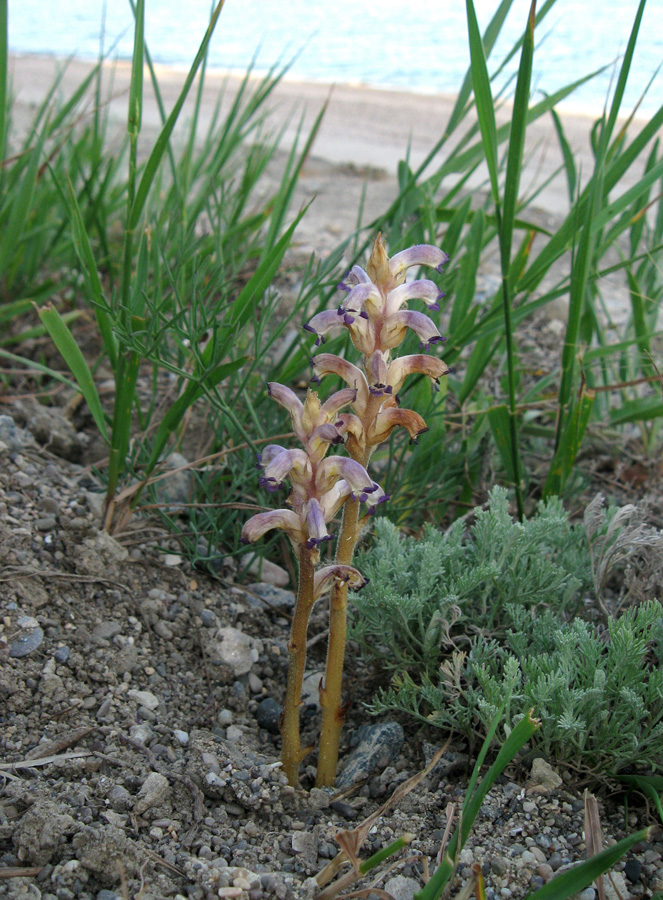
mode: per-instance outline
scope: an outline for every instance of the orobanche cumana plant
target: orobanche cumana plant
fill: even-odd
[[[371,515],[388,496],[366,471],[374,450],[399,426],[405,428],[413,441],[428,428],[419,413],[398,406],[398,391],[409,374],[425,374],[435,384],[449,369],[441,359],[424,353],[392,358],[392,351],[402,343],[410,329],[420,338],[422,351],[443,340],[431,318],[407,307],[408,301],[421,300],[432,310],[439,309],[440,290],[432,279],[405,280],[410,267],[429,266],[440,272],[448,256],[434,245],[417,245],[389,257],[382,236],[377,235],[365,270],[356,264],[339,287],[347,295],[337,309],[318,312],[304,328],[316,335],[316,346],[324,343],[324,334],[344,327],[361,357],[359,366],[335,354],[319,353],[311,358],[315,383],[327,375],[337,375],[348,385],[322,402],[315,391],[309,390],[303,402],[289,387],[271,382],[268,386],[270,396],[290,413],[295,434],[304,449],[288,449],[276,444],[266,446],[257,463],[263,472],[259,484],[274,492],[289,478],[291,489],[287,508],[258,513],[243,525],[242,540],[253,543],[273,528],[286,531],[298,560],[299,584],[289,644],[289,670],[281,724],[283,768],[291,784],[297,784],[299,767],[308,750],[301,747],[299,716],[302,683],[305,669],[307,624],[315,601],[325,592],[330,590],[330,621],[326,671],[320,694],[322,721],[317,777],[319,787],[334,784],[340,735],[345,714],[342,698],[342,675],[346,640],[348,589],[361,589],[367,580],[350,564],[366,515]],[[326,527],[342,508],[343,512],[334,565],[319,567],[320,545],[332,539]],[[349,456],[327,455],[330,446],[343,444]]]
[[[355,602],[351,632],[366,654],[391,673],[391,686],[378,692],[371,711],[399,710],[436,726],[461,732],[471,743],[488,732],[497,715],[500,722],[493,739],[502,745],[518,722],[533,708],[541,721],[531,745],[547,758],[593,775],[614,776],[635,766],[660,771],[663,767],[663,610],[655,596],[628,609],[618,618],[606,612],[599,623],[587,622],[581,615],[588,597],[593,607],[611,572],[596,563],[602,542],[620,548],[618,563],[624,564],[629,552],[636,567],[643,549],[656,557],[663,537],[656,529],[629,526],[628,508],[603,511],[600,497],[589,505],[592,521],[571,525],[558,497],[543,503],[535,516],[521,523],[510,518],[507,490],[496,486],[487,509],[479,509],[469,531],[460,521],[443,533],[428,525],[421,539],[405,537],[387,519],[378,520],[374,544],[358,561],[370,585]],[[621,604],[641,599],[637,590],[629,592]]]

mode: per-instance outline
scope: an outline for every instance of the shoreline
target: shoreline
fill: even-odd
[[[280,80],[268,102],[270,130],[282,132],[281,148],[288,151],[300,136],[300,145],[308,134],[320,109],[328,105],[306,165],[318,162],[317,180],[323,177],[320,162],[331,167],[328,178],[349,167],[370,180],[378,176],[396,189],[397,164],[407,157],[411,168],[418,168],[443,133],[455,102],[455,95],[418,93],[360,85],[304,82],[284,77]],[[529,125],[520,190],[529,194],[539,189],[536,206],[553,216],[565,215],[569,207],[564,172],[557,172],[563,161],[551,115],[547,114]],[[15,123],[25,128],[34,109],[52,85],[58,71],[63,70],[61,91],[66,95],[72,92],[94,65],[88,61],[36,54],[10,54],[9,67],[15,99]],[[220,92],[224,88],[222,111],[229,108],[244,77],[227,71],[209,70],[205,76],[199,126],[202,134],[211,120]],[[103,64],[106,91],[112,82],[112,94],[106,104],[110,123],[119,130],[124,128],[131,62],[117,61]],[[589,172],[594,167],[589,137],[595,117],[585,114],[559,111],[579,172]],[[171,110],[188,69],[154,64],[166,110]],[[146,72],[142,136],[146,142],[160,130],[160,120],[149,77]],[[620,186],[624,191],[634,183],[644,167],[644,153],[639,166],[634,166]],[[468,188],[475,191],[486,183],[482,169],[468,181]],[[185,122],[192,108],[193,88],[179,120]],[[497,110],[498,124],[508,120],[507,106]],[[426,172],[433,172],[445,156],[439,154]],[[262,77],[257,71],[250,76],[251,83],[258,83]],[[635,119],[635,127],[647,120]]]

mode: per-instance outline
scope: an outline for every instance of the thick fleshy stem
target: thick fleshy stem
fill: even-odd
[[[280,726],[282,741],[281,758],[283,769],[290,785],[297,786],[300,763],[308,751],[301,748],[300,731],[300,716],[301,694],[306,662],[306,640],[309,618],[315,601],[314,588],[314,572],[315,568],[312,558],[316,551],[302,546],[299,553],[299,585],[288,647],[289,659],[286,692]]]
[[[316,781],[318,787],[333,786],[335,782],[341,732],[343,728],[347,706],[342,704],[342,687],[347,627],[348,585],[336,582],[331,589],[330,598],[328,647],[324,683],[320,689],[320,699],[322,718]],[[336,557],[338,564],[351,565],[359,535],[359,502],[348,499],[344,505],[340,532],[338,540]],[[367,419],[376,415],[379,406],[372,397],[367,412]],[[358,461],[366,468],[372,451],[370,447]]]

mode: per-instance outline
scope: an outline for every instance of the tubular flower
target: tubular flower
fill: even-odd
[[[272,529],[283,529],[295,546],[316,550],[321,543],[332,540],[326,526],[348,498],[365,503],[371,512],[388,497],[369,476],[365,468],[353,459],[336,456],[324,458],[329,445],[344,442],[343,433],[338,426],[340,409],[357,399],[358,390],[355,386],[342,389],[321,404],[316,392],[309,390],[303,403],[292,390],[280,384],[269,383],[269,395],[290,412],[294,430],[305,449],[288,449],[276,444],[268,444],[258,456],[257,467],[263,471],[258,482],[267,490],[274,493],[288,479],[293,487],[288,501],[291,508],[259,513],[244,524],[242,540],[252,543]],[[364,396],[369,396],[366,382],[361,370],[356,369]]]
[[[369,580],[360,574],[357,569],[351,566],[337,564],[324,567],[318,570],[315,575],[314,584],[314,590],[316,598],[319,597],[331,588],[334,582],[346,584],[353,590],[358,591],[365,587]]]
[[[443,294],[434,282],[426,279],[405,282],[407,269],[413,266],[428,265],[440,271],[448,259],[446,253],[431,245],[417,245],[399,253],[389,259],[382,237],[378,235],[365,271],[359,265],[354,267],[339,288],[348,292],[338,310],[323,311],[312,318],[305,328],[317,335],[316,344],[323,343],[325,334],[335,328],[346,327],[357,350],[366,356],[377,350],[389,350],[399,345],[405,337],[407,328],[412,328],[420,337],[424,348],[443,339],[433,322],[421,313],[403,316],[403,307],[409,300],[422,300],[431,310],[439,309],[439,301]]]

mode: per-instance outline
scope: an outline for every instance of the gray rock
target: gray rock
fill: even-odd
[[[385,881],[384,889],[388,893],[396,900],[413,900],[415,893],[419,891],[422,887],[420,883],[414,879],[401,875],[397,875]]]
[[[189,734],[185,731],[177,729],[173,731],[173,735],[180,746],[184,747],[188,745],[189,741]]]
[[[132,726],[130,729],[130,737],[139,743],[145,745],[154,737],[154,733],[149,724],[143,722]]]
[[[92,631],[92,635],[95,640],[106,642],[110,640],[122,631],[122,627],[119,623],[110,621],[103,621],[94,627]]]
[[[194,472],[190,469],[183,469],[180,471],[176,471],[157,482],[154,487],[157,502],[165,506],[169,513],[175,513],[183,511],[184,505],[190,503],[192,498],[195,480]],[[188,460],[182,455],[178,453],[171,453],[165,461],[165,470],[177,470],[188,464]]]
[[[155,710],[159,705],[159,699],[152,692],[143,690],[132,689],[127,692],[127,697],[133,700],[143,707],[151,711]]]
[[[55,515],[46,515],[36,519],[35,524],[37,530],[45,532],[54,530],[57,526],[57,520]]]
[[[259,703],[256,713],[256,719],[259,726],[272,734],[279,734],[279,725],[282,708],[280,704],[271,697],[267,697]]]
[[[404,741],[404,734],[402,726],[394,722],[387,722],[372,726],[361,726],[354,735],[353,743],[357,743],[356,747],[349,756],[342,772],[337,781],[337,788],[345,788],[373,774],[376,770],[385,768],[395,763],[398,757]]]
[[[262,610],[269,608],[288,611],[294,608],[295,596],[293,592],[266,582],[258,582],[247,586],[246,598],[249,606],[255,608]]]
[[[138,794],[137,801],[134,807],[134,811],[136,815],[141,815],[149,809],[153,807],[161,805],[167,798],[170,792],[168,780],[166,777],[156,772],[152,772],[146,779],[141,788]]]
[[[23,658],[35,652],[43,642],[44,636],[43,630],[39,625],[36,619],[27,616],[23,616],[18,620],[18,624],[21,629],[20,634],[9,644],[9,655],[13,658]]]
[[[314,707],[319,710],[320,708],[320,684],[323,677],[323,672],[314,672],[305,675],[302,685],[301,698],[302,702],[305,706]]]
[[[239,630],[230,626],[219,628],[207,654],[218,664],[225,665],[231,669],[235,677],[247,674],[258,659],[257,644],[262,651],[262,642],[252,639]]]
[[[530,779],[527,786],[530,793],[547,793],[558,788],[562,783],[562,779],[552,766],[543,759],[537,758],[533,760],[530,776]]]
[[[57,662],[62,664],[67,663],[70,658],[71,654],[70,648],[65,645],[61,645],[63,646],[58,647],[54,654],[54,658]]]
[[[249,557],[248,568],[249,573],[260,578],[262,582],[267,583],[284,588],[290,583],[290,575],[285,569],[272,562],[252,553]],[[244,562],[244,557],[241,561]]]
[[[317,862],[318,853],[317,848],[318,843],[316,835],[309,831],[295,831],[292,835],[292,848],[294,852],[301,856],[304,863],[309,867],[314,867]]]
[[[82,454],[82,443],[71,423],[62,411],[56,407],[44,407],[36,403],[33,408],[27,411],[26,426],[38,443],[47,446],[49,450],[55,454],[71,461],[78,461]]]
[[[6,445],[9,450],[14,452],[22,450],[31,440],[26,432],[18,427],[11,416],[7,415],[0,415],[0,442]]]
[[[14,830],[14,843],[20,861],[27,864],[42,865],[48,863],[59,846],[62,836],[72,831],[75,825],[74,819],[67,814],[62,814],[60,805],[50,801],[39,800],[27,810]]]
[[[82,574],[105,577],[109,569],[125,561],[128,557],[128,550],[107,533],[102,531],[83,541],[75,558],[77,570]]]
[[[217,617],[213,611],[206,608],[203,608],[200,613],[201,620],[204,627],[213,627],[218,626],[218,621]]]
[[[78,859],[85,869],[92,873],[103,884],[113,884],[117,882],[118,865],[123,868],[129,878],[133,878],[138,869],[138,847],[122,830],[115,826],[108,825],[103,827],[86,826],[74,835],[72,843]]]

